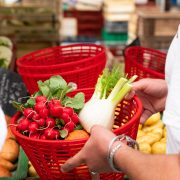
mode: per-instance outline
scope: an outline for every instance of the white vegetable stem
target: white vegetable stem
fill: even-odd
[[[86,102],[83,108],[79,114],[80,122],[85,130],[89,133],[91,128],[94,124],[101,125],[111,130],[114,124],[114,116],[115,110],[118,104],[122,101],[126,94],[130,91],[132,87],[131,83],[138,77],[134,75],[131,79],[121,78],[119,80],[109,95],[105,100],[104,95],[102,99],[100,99],[100,92],[102,91],[100,83],[100,79],[98,79],[98,84],[97,82],[96,88],[92,97],[88,102]]]

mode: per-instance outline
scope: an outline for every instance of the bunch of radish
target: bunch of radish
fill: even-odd
[[[47,98],[44,96],[37,96],[35,99],[36,103],[33,108],[26,108],[22,111],[24,116],[18,121],[17,127],[18,131],[32,138],[43,139],[48,139],[50,140],[64,138],[68,133],[73,131],[76,126],[79,122],[79,120],[78,116],[71,107],[63,107],[60,101],[61,100],[57,100],[53,99],[48,102]]]
[[[62,89],[62,85],[65,81],[59,76],[53,76],[49,81],[49,82],[59,79],[58,83],[57,82],[48,86],[50,90],[51,94],[47,95],[47,87],[46,90],[43,89],[45,84],[41,82],[39,86],[40,90],[32,95],[30,97],[23,105],[15,101],[14,104],[22,113],[22,115],[15,126],[17,126],[17,130],[21,133],[31,138],[41,139],[48,140],[53,140],[64,139],[71,132],[75,129],[81,129],[82,127],[79,122],[78,111],[80,111],[84,104],[84,93],[77,93],[74,97],[70,97],[66,95],[68,93],[74,90],[71,85],[65,84]],[[60,80],[60,83],[56,89],[56,93],[53,94],[51,89],[54,88],[55,84],[57,85]],[[62,93],[57,93],[58,91]]]

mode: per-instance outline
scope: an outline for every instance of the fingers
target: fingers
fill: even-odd
[[[64,172],[68,172],[72,170],[76,167],[82,164],[83,162],[84,164],[84,161],[82,157],[82,150],[80,151],[74,156],[66,161],[61,167],[61,171]]]
[[[133,90],[129,92],[125,97],[126,100],[129,100],[133,98],[135,94],[135,91]]]
[[[142,115],[141,114],[140,123],[143,124],[153,113],[149,110],[145,109]]]

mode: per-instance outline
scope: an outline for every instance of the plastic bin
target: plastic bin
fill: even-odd
[[[166,53],[164,53],[160,51],[149,48],[146,48],[138,46],[133,46],[125,49],[125,73],[130,77],[134,75],[138,75],[137,81],[138,79],[147,78],[155,78],[164,79],[165,77],[165,73],[164,75],[165,69]]]
[[[15,126],[11,126],[11,129],[20,144],[23,148],[27,155],[42,180],[54,180],[59,179],[63,180],[68,179],[76,179],[80,180],[84,179],[89,180],[92,178],[86,165],[82,165],[76,168],[72,171],[68,173],[63,174],[60,170],[60,165],[66,161],[69,158],[76,154],[83,146],[87,140],[87,139],[76,140],[72,141],[64,140],[40,140],[27,137],[21,134],[17,131]],[[141,102],[138,97],[134,97],[131,101],[122,101],[118,106],[115,113],[115,124],[121,127],[112,131],[117,135],[122,134],[126,134],[134,139],[136,138],[139,122],[140,114],[141,116],[142,106]],[[108,179],[109,180],[120,179],[120,180],[124,178],[124,173],[104,173],[100,174],[100,178],[104,180]],[[85,94],[86,101],[92,96],[94,89],[81,89],[71,94],[72,96],[78,92],[84,92]],[[11,124],[16,124],[16,122],[21,115],[21,113],[17,113],[11,120]]]
[[[37,80],[45,80],[54,75],[60,75],[68,82],[74,82],[78,84],[78,88],[90,87],[94,87],[96,83],[98,77],[104,68],[106,64],[106,56],[105,49],[103,46],[92,44],[71,44],[73,45],[60,46],[49,48],[44,49],[30,53],[17,60],[17,65],[19,74],[21,75],[24,82],[28,90],[32,95],[37,89]]]

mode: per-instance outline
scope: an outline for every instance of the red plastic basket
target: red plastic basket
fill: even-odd
[[[65,180],[74,180],[72,179],[80,180],[84,179],[88,180],[92,179],[87,166],[83,165],[76,168],[72,171],[68,173],[64,174],[60,171],[60,165],[79,151],[83,146],[87,140],[87,139],[76,140],[72,141],[62,140],[55,141],[49,140],[39,140],[27,137],[21,134],[17,131],[15,126],[10,126],[13,133],[22,147],[35,168],[37,172],[42,180],[54,180],[58,179]],[[140,114],[141,116],[142,106],[141,102],[138,97],[134,97],[131,101],[123,101],[118,106],[115,113],[115,124],[121,127],[112,131],[117,135],[121,134],[125,134],[135,139],[136,138],[139,122]],[[104,173],[99,175],[101,179],[106,180],[123,179],[124,175],[123,173]],[[86,101],[91,97],[94,89],[83,89],[73,92],[73,94],[80,92],[84,92],[86,97]],[[11,124],[16,124],[16,122],[21,115],[22,114],[18,113],[11,119]]]
[[[166,53],[160,52],[160,51],[149,48],[146,48],[138,46],[133,46],[126,49],[125,50],[125,70],[126,74],[130,77],[134,75],[138,75],[138,79],[147,78],[155,78],[164,79],[165,77],[164,70],[165,72],[165,67]]]
[[[17,60],[18,72],[21,73],[33,73],[37,74],[44,73],[42,74],[58,73],[76,70],[87,67],[91,65],[93,65],[99,62],[106,62],[106,56],[105,49],[103,46],[94,44],[71,44],[73,45],[61,46],[53,47],[44,49],[30,53],[22,57]]]
[[[105,61],[103,62],[104,61],[97,63],[94,65],[89,66],[85,68],[82,68],[78,70],[71,71],[59,73],[43,74],[35,74],[23,73],[19,73],[21,76],[30,94],[31,94],[38,90],[38,88],[37,81],[41,80],[44,81],[50,78],[51,76],[56,75],[61,75],[66,81],[67,82],[73,82],[77,84],[78,88],[87,88],[94,87],[96,83],[99,76],[102,72],[105,67],[106,62]]]

